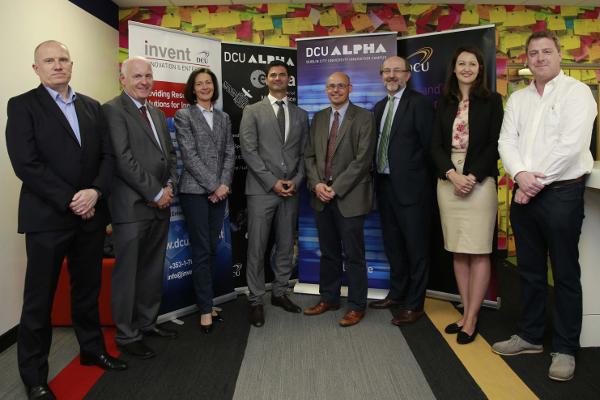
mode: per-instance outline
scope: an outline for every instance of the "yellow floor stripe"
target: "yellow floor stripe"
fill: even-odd
[[[490,344],[479,334],[473,343],[466,345],[460,345],[456,343],[456,335],[445,334],[444,329],[447,325],[460,319],[461,315],[449,302],[427,298],[425,304],[425,311],[432,322],[440,332],[451,348],[473,378],[488,398],[495,400],[508,399],[512,400],[521,399],[537,399],[537,397],[530,389],[506,363],[502,358],[491,351]]]

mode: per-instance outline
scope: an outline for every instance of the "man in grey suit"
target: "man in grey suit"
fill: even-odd
[[[308,132],[308,117],[306,112],[288,101],[287,94],[289,77],[286,64],[276,60],[269,64],[267,70],[267,85],[269,89],[269,95],[259,102],[245,108],[240,126],[240,140],[242,155],[248,167],[245,191],[247,196],[248,216],[247,280],[250,293],[249,297],[250,307],[249,321],[258,328],[264,324],[264,314],[262,297],[265,292],[264,269],[264,256],[272,223],[274,218],[276,251],[272,289],[271,303],[284,309],[289,312],[300,313],[301,309],[288,298],[286,294],[289,279],[293,270],[293,250],[298,208],[298,200],[297,189],[304,177],[303,151]]]
[[[143,359],[152,357],[156,354],[142,341],[143,335],[175,338],[177,333],[155,326],[162,295],[163,269],[169,227],[170,207],[177,178],[176,165],[176,155],[171,142],[164,114],[146,101],[152,89],[153,77],[151,63],[140,57],[127,60],[122,65],[120,79],[124,92],[103,106],[110,130],[111,139],[116,157],[116,174],[109,203],[112,219],[116,261],[112,277],[112,315],[117,329],[116,342],[124,352]]]
[[[345,327],[359,323],[365,314],[368,288],[363,229],[365,215],[371,211],[373,200],[373,180],[370,172],[376,144],[375,121],[372,113],[351,103],[348,98],[352,88],[349,76],[337,71],[327,79],[326,90],[331,106],[318,112],[313,119],[305,152],[305,159],[308,187],[313,193],[311,204],[315,212],[321,254],[320,265],[320,302],[305,310],[305,315],[318,315],[330,310],[339,310],[343,265],[345,268],[348,284],[348,310],[338,324]],[[342,252],[347,256],[344,263]]]

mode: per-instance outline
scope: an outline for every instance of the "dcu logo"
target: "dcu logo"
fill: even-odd
[[[209,64],[209,59],[210,53],[207,51],[200,51],[196,57],[196,62],[200,64]]]
[[[433,49],[430,47],[424,47],[414,52],[408,56],[406,58],[410,65],[411,72],[427,72],[429,69],[429,60],[433,54]],[[411,62],[414,58],[415,62]]]

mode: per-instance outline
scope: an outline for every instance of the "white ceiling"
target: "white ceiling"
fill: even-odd
[[[181,6],[204,5],[220,5],[270,3],[298,3],[300,0],[253,0],[249,1],[239,0],[111,0],[121,8],[141,6]],[[559,5],[582,6],[597,6],[600,0],[453,0],[449,3],[472,4],[492,4],[531,5]],[[372,4],[382,3],[441,4],[447,4],[431,0],[418,0],[414,1],[406,0],[377,0]],[[333,3],[346,3],[350,2],[357,3],[367,3],[363,0],[332,0],[334,1],[305,0],[304,3],[315,3],[319,4],[324,3],[328,4]]]

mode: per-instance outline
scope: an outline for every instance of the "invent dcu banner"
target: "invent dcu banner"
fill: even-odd
[[[379,73],[381,65],[385,58],[396,54],[396,32],[388,33],[316,38],[297,39],[298,63],[298,89],[299,105],[309,112],[310,118],[318,111],[330,106],[325,89],[326,81],[329,75],[337,71],[344,72],[350,76],[353,87],[350,99],[353,103],[369,110],[373,108],[376,102],[385,97],[386,93]],[[300,203],[299,222],[299,280],[303,283],[318,283],[320,258],[319,243],[313,211],[309,204],[309,194],[305,186]],[[389,288],[389,268],[383,247],[378,213],[373,212],[365,219],[365,242],[369,283],[369,288]]]
[[[181,174],[182,166],[181,159],[175,136],[173,117],[177,110],[189,106],[183,96],[184,87],[191,72],[200,67],[210,68],[221,81],[221,41],[177,31],[129,21],[129,56],[142,56],[148,59],[153,66],[154,86],[148,101],[165,112],[172,140],[178,155],[178,170]],[[171,218],[164,272],[163,296],[160,313],[165,314],[196,304],[191,277],[192,271],[191,251],[183,213],[179,202],[176,197],[171,207]],[[214,291],[215,297],[234,291],[231,276],[231,237],[228,227],[228,212],[226,214],[217,249],[217,261],[214,274]],[[222,103],[218,102],[215,107],[220,108]]]
[[[483,26],[408,37],[398,38],[397,47],[398,54],[407,58],[411,69],[411,78],[409,82],[409,87],[422,93],[435,102],[442,94],[449,64],[455,51],[459,46],[470,45],[478,47],[483,53],[487,76],[488,87],[494,90],[496,85],[496,65],[495,30],[494,25]],[[439,213],[436,205],[433,219],[430,279],[428,289],[448,293],[457,293],[453,270],[451,254],[444,250]],[[486,299],[496,301],[496,286],[495,273],[493,273]]]
[[[232,123],[232,132],[236,148],[236,164],[229,205],[233,252],[233,265],[234,287],[247,286],[245,272],[247,245],[247,215],[246,198],[244,192],[247,168],[240,153],[239,128],[244,107],[261,100],[268,94],[265,67],[273,60],[283,61],[288,67],[290,77],[288,95],[291,102],[296,103],[296,49],[247,44],[229,43],[222,43],[222,74],[223,109],[230,115]],[[268,247],[265,258],[266,280],[271,282],[273,275],[269,265],[273,247],[271,243]]]

